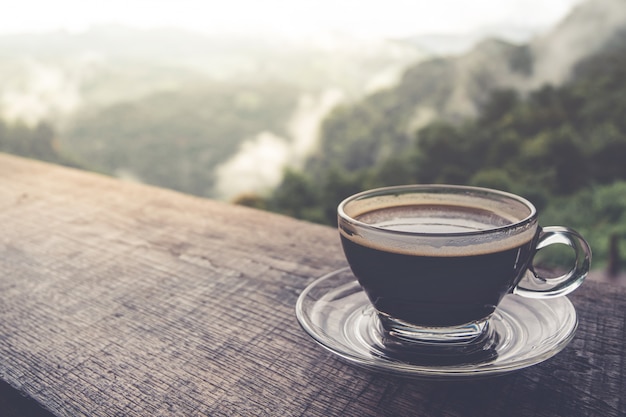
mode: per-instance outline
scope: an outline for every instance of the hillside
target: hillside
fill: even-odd
[[[438,119],[459,123],[478,116],[496,89],[510,88],[525,94],[546,84],[557,87],[571,80],[572,71],[580,62],[599,51],[611,41],[617,32],[626,26],[626,3],[620,0],[591,0],[577,6],[571,14],[552,30],[526,44],[516,44],[494,39],[485,40],[469,52],[462,55],[426,60],[408,68],[397,86],[373,94],[353,104],[347,104],[336,109],[325,121],[317,154],[312,157],[307,168],[310,172],[322,172],[335,163],[349,170],[368,167],[404,150],[413,143],[419,129]]]
[[[53,132],[55,147],[49,147],[55,153],[47,159],[67,160],[84,167],[124,178],[150,183],[208,197],[225,198],[251,189],[262,190],[277,185],[285,166],[298,166],[315,141],[320,120],[332,106],[343,100],[354,100],[370,92],[393,84],[406,66],[419,60],[424,55],[412,45],[397,41],[360,40],[336,34],[313,40],[296,40],[268,37],[203,35],[171,29],[138,30],[106,25],[78,33],[61,32],[0,36],[0,121],[11,128],[34,129],[42,123]],[[7,143],[2,149],[18,149],[27,157],[30,146]],[[256,160],[252,167],[242,167],[241,161]]]

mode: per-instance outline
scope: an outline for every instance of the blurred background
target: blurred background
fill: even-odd
[[[286,0],[174,1],[112,0],[105,2],[24,0],[3,6],[0,15],[0,151],[267,210],[332,226],[338,202],[349,194],[372,187],[408,183],[457,183],[494,187],[518,193],[532,200],[542,212],[541,223],[573,226],[588,238],[594,251],[594,275],[600,279],[624,282],[626,251],[626,3],[622,0],[428,0]]]

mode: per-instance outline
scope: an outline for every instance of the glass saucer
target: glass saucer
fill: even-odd
[[[322,346],[347,361],[374,370],[421,378],[456,378],[494,376],[518,370],[545,361],[560,352],[572,339],[577,327],[577,315],[574,307],[565,296],[546,300],[531,299],[507,294],[489,320],[489,327],[491,342],[483,355],[458,355],[454,358],[444,354],[412,355],[405,350],[399,351],[383,342],[384,337],[375,311],[349,268],[343,268],[317,279],[302,292],[296,304],[296,315],[303,329]]]

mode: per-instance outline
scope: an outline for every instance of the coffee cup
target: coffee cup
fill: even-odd
[[[573,229],[557,226],[539,227],[537,209],[525,198],[506,192],[484,188],[450,185],[405,185],[368,190],[348,197],[338,205],[338,226],[343,250],[352,271],[374,307],[381,325],[388,337],[408,342],[439,343],[468,343],[484,334],[489,325],[489,319],[503,298],[509,294],[533,298],[550,298],[566,295],[581,285],[590,270],[591,251],[585,239]],[[538,251],[552,244],[563,244],[573,248],[573,264],[567,273],[556,277],[544,277],[534,268],[533,259]]]

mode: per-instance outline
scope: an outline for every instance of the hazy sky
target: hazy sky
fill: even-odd
[[[0,32],[9,33],[57,29],[61,28],[76,31],[83,30],[94,24],[118,23],[139,27],[172,26],[207,32],[253,33],[269,31],[293,35],[304,35],[323,30],[336,30],[359,36],[397,36],[421,33],[461,33],[482,27],[503,24],[543,27],[552,24],[565,15],[578,0],[95,0],[19,0],[3,4],[0,16]]]

